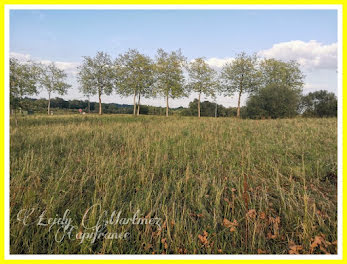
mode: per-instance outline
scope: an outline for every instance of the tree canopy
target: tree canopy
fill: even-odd
[[[146,97],[151,97],[153,94],[153,85],[155,81],[155,75],[154,73],[155,69],[154,64],[150,57],[144,55],[135,50],[136,49],[131,49],[125,53],[120,55],[115,61],[115,75],[117,91],[120,95],[124,96],[128,96],[133,95],[134,99],[134,110],[133,114],[136,115],[136,104],[138,105],[137,114],[140,114],[140,100],[141,96]],[[136,97],[138,97],[138,101],[136,102]]]
[[[219,83],[217,79],[217,72],[211,67],[207,64],[204,58],[198,58],[190,62],[188,70],[189,76],[189,80],[188,87],[189,91],[193,91],[198,93],[198,115],[200,118],[200,105],[201,95],[203,94],[206,96],[215,97],[218,91],[219,87]]]
[[[288,117],[292,117],[298,114],[299,106],[303,84],[303,80],[304,76],[296,62],[292,61],[288,62],[272,59],[261,61],[260,66],[260,78],[259,87],[249,98],[247,102],[247,113],[251,118],[264,117],[279,118]]]
[[[270,85],[279,86],[285,86],[289,87],[294,90],[302,91],[304,83],[304,75],[300,68],[299,64],[295,61],[284,62],[284,61],[273,59],[267,59],[260,62],[260,79],[261,77],[260,86],[265,87]]]
[[[111,57],[107,53],[103,52],[99,52],[93,57],[85,56],[83,60],[82,64],[79,68],[78,76],[77,78],[80,85],[80,91],[85,95],[98,95],[99,101],[99,114],[102,114],[102,106],[101,97],[103,94],[110,95],[114,89],[115,83],[115,72],[113,63]]]
[[[39,81],[38,83],[40,73],[38,65],[32,62],[22,63],[18,61],[18,60],[14,58],[10,58],[10,74],[9,78],[10,90],[10,106],[14,109],[21,107],[21,100],[24,96],[28,96],[33,95],[38,93]]]
[[[68,89],[72,86],[65,82],[66,77],[67,79],[67,75],[63,70],[59,69],[53,62],[47,65],[40,65],[40,86],[47,91],[48,95],[48,109],[47,111],[49,115],[50,113],[50,104],[51,94],[53,93],[57,93],[61,95],[62,95],[66,94]]]
[[[165,97],[166,101],[166,117],[169,113],[169,98],[173,99],[182,97],[187,95],[185,89],[185,79],[184,75],[183,68],[186,62],[186,58],[182,54],[180,50],[174,51],[170,53],[166,52],[162,49],[158,49],[156,57],[155,70],[156,74],[155,93]]]
[[[337,100],[336,95],[325,90],[319,90],[321,91],[312,92],[302,97],[300,106],[303,116],[312,117],[332,117],[337,116]]]
[[[259,85],[260,77],[259,73],[257,69],[257,60],[256,56],[249,56],[243,52],[238,54],[235,59],[231,62],[226,64],[222,69],[221,73],[222,91],[225,96],[233,96],[236,92],[238,95],[238,106],[237,117],[240,117],[240,103],[241,97],[243,93],[251,93],[257,90]]]

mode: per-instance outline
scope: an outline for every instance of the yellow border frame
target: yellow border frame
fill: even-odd
[[[308,263],[313,261],[317,264],[325,262],[332,263],[343,263],[347,262],[347,243],[343,243],[343,256],[342,260],[5,260],[5,206],[5,67],[4,63],[5,59],[5,5],[26,4],[34,5],[37,4],[61,4],[65,5],[78,4],[166,4],[212,4],[209,0],[190,0],[189,2],[182,0],[166,0],[162,1],[158,0],[138,0],[134,1],[126,0],[120,0],[116,1],[108,0],[101,0],[97,2],[92,0],[72,0],[74,1],[63,0],[59,1],[55,0],[3,0],[0,4],[0,31],[1,37],[0,68],[1,72],[0,79],[2,86],[2,92],[0,98],[1,108],[0,106],[1,129],[1,136],[2,140],[0,141],[1,155],[0,169],[3,173],[1,177],[0,219],[0,263],[67,263],[84,263],[105,262],[109,263],[113,262],[122,263],[162,263],[166,262],[175,263],[185,262],[194,263],[208,263],[212,262],[225,263],[237,262],[248,263],[258,262],[263,263],[287,263],[291,262],[300,263]],[[237,0],[231,1],[223,0],[213,1],[213,4],[237,4],[243,5],[250,4],[260,4],[265,5],[270,4],[275,5],[287,4],[306,5],[317,4],[342,5],[342,36],[347,32],[347,16],[343,16],[344,5],[344,1],[304,0],[306,1],[295,0],[291,1],[287,0],[276,1],[272,0],[265,0],[261,1],[257,0]],[[347,162],[347,156],[346,143],[343,141],[342,148],[343,155],[342,159],[343,163]],[[343,206],[342,211],[347,210],[347,195],[343,194]],[[347,122],[347,107],[342,109],[343,116],[342,123]],[[343,68],[347,68],[346,52],[343,52],[342,62]],[[342,227],[347,225],[347,217],[343,214],[343,220]],[[347,235],[347,230],[343,227],[343,240],[345,240]],[[342,38],[342,46],[346,47],[346,38]],[[347,104],[347,99],[342,96],[342,103]],[[347,188],[347,180],[343,184],[342,189]],[[345,78],[342,79],[342,88],[346,82]],[[342,137],[346,134],[343,129]]]

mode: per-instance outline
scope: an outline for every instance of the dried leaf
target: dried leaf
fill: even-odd
[[[258,249],[257,252],[259,254],[266,254],[266,251],[262,250],[263,249]]]
[[[264,212],[260,212],[259,214],[259,218],[263,220],[267,217],[266,216]]]
[[[257,214],[255,209],[250,209],[246,214],[247,217],[255,219],[254,218],[256,217],[256,213]]]
[[[203,230],[203,235],[200,235],[199,233],[198,237],[201,243],[206,247],[210,247],[209,243],[207,239],[208,235],[208,232],[204,231]]]
[[[273,234],[270,232],[267,233],[267,238],[269,239],[273,239],[277,238],[277,235],[275,234]]]
[[[300,251],[304,250],[302,249],[304,248],[300,245],[296,245],[293,241],[290,241],[289,244],[289,254],[300,254]]]
[[[224,226],[228,228],[235,227],[239,226],[238,225],[238,224],[237,220],[235,220],[232,222],[228,220],[225,218],[224,217],[223,224]]]
[[[207,238],[206,237],[199,234],[198,237],[200,241],[202,244],[206,244],[207,242]]]
[[[326,240],[325,242],[324,236],[318,236],[317,234],[313,240],[313,241],[310,246],[310,253],[312,254],[317,247],[319,246],[321,250],[322,251],[327,254],[325,248],[327,245]]]

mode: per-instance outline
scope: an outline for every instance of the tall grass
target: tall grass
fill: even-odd
[[[113,115],[97,116],[70,115],[66,116],[30,116],[18,120],[18,127],[11,123],[10,162],[10,251],[14,254],[191,254],[317,254],[336,253],[337,221],[337,119],[244,120],[207,118],[146,116],[138,117]],[[162,219],[160,228],[154,225],[117,225],[104,227],[110,232],[130,232],[129,239],[99,239],[94,242],[66,239],[57,243],[54,235],[58,227],[47,228],[33,224],[26,226],[16,218],[21,210],[27,208],[37,208],[30,219],[39,217],[39,212],[46,211],[46,216],[62,216],[67,208],[71,211],[70,217],[79,225],[87,208],[99,203],[90,213],[90,223],[96,223],[101,210],[122,212],[122,217],[131,217],[139,209],[142,217],[158,217]],[[85,232],[80,224],[78,232]]]

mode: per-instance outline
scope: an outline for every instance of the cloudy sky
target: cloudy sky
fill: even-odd
[[[53,61],[68,73],[68,80],[73,86],[66,96],[59,96],[68,99],[87,99],[79,93],[76,79],[77,67],[82,61],[82,56],[94,56],[97,51],[107,51],[113,58],[133,47],[153,58],[157,49],[162,48],[168,51],[180,49],[189,60],[203,56],[211,66],[219,71],[225,62],[230,61],[241,51],[267,58],[275,58],[283,60],[297,60],[306,76],[305,81],[304,93],[322,89],[337,93],[337,11],[333,10],[10,10],[10,55],[24,61],[29,59],[47,63]],[[117,95],[103,96],[103,102],[110,102],[132,104],[132,98],[122,98]],[[236,106],[237,98],[218,96],[217,102],[226,106]],[[172,107],[185,106],[197,96],[193,94],[188,98],[170,101]],[[162,98],[155,99],[143,99],[143,104],[164,106],[166,101]],[[41,92],[37,97],[47,97],[47,93]],[[244,104],[247,96],[243,96],[242,103]],[[96,97],[91,99],[98,101]]]

